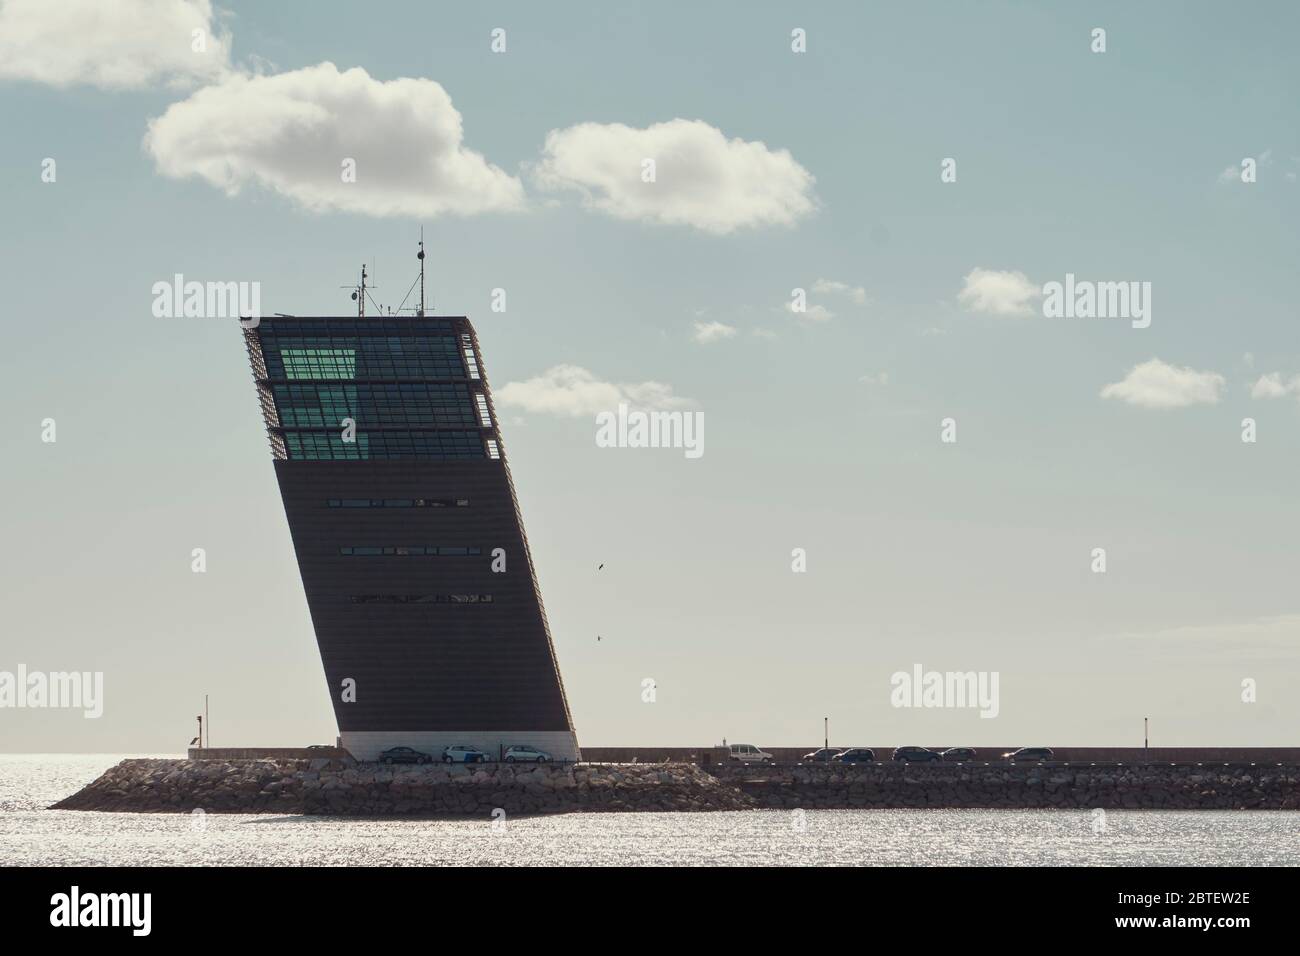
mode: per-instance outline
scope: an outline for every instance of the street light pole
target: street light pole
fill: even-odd
[[[824,748],[829,749],[828,723],[829,719],[828,717],[824,717]]]
[[[1144,761],[1149,762],[1149,718],[1144,716]]]

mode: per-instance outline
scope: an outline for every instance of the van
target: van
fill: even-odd
[[[772,754],[763,751],[753,745],[745,744],[730,744],[729,749],[729,759],[744,764],[757,764],[770,765],[775,761]]]

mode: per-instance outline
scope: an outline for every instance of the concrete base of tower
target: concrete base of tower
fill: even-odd
[[[479,731],[468,730],[451,732],[437,731],[344,731],[341,735],[342,744],[358,761],[376,761],[382,751],[398,746],[407,746],[433,757],[435,761],[441,760],[445,747],[467,745],[488,754],[491,759],[500,759],[510,746],[530,746],[550,754],[554,761],[575,762],[581,759],[575,733],[568,731]]]

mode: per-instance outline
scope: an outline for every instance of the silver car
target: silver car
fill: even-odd
[[[523,762],[545,763],[553,759],[550,754],[533,747],[525,745],[514,745],[505,750],[504,761],[508,763]]]

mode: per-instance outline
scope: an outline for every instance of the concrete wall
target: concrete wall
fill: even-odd
[[[1146,753],[1142,747],[1053,747],[1056,759],[1063,762],[1112,762],[1139,763],[1143,761],[1189,763],[1207,762],[1300,764],[1300,747],[1254,748],[1248,747],[1170,748],[1153,747]],[[605,763],[650,762],[688,762],[704,764],[706,755],[710,764],[726,762],[727,752],[719,747],[595,747],[583,746],[582,757],[585,761]],[[766,747],[754,744],[773,755],[778,764],[796,763],[804,754],[819,749],[820,744],[803,747]],[[1011,746],[977,747],[977,762],[1000,761],[1002,754],[1032,743]],[[878,760],[889,760],[895,745],[871,746]]]
[[[189,748],[189,759],[248,759],[271,758],[297,759],[341,756],[350,751],[359,760],[374,760],[380,750],[397,745],[412,746],[436,757],[450,744],[467,743],[495,756],[498,743],[530,744],[551,753],[558,759],[575,759],[572,735],[536,733],[501,734],[472,732],[436,735],[425,732],[361,735],[367,739],[353,740],[354,735],[344,735],[348,750],[292,748]],[[1209,748],[1152,748],[1145,756],[1143,748],[1061,747],[1053,748],[1058,761],[1075,763],[1104,762],[1211,763],[1300,765],[1300,747],[1267,748],[1231,747]],[[590,763],[646,763],[675,762],[714,765],[727,762],[727,752],[719,747],[583,747],[577,758]],[[774,756],[778,764],[793,764],[816,746],[802,747],[763,747]],[[1000,755],[1017,747],[978,747],[976,762],[1000,762]],[[889,761],[893,748],[889,746],[873,747],[878,760]]]
[[[191,747],[188,751],[188,760],[227,760],[250,759],[299,759],[332,758],[346,756],[346,751],[339,748],[331,747],[320,749],[296,748],[195,748]]]
[[[529,745],[550,754],[554,760],[572,762],[579,759],[576,739],[573,733],[564,731],[478,731],[469,730],[449,732],[421,731],[342,731],[343,746],[358,760],[375,761],[382,751],[395,746],[409,746],[440,761],[444,749],[451,746],[466,745],[479,749],[494,759],[511,745]]]

